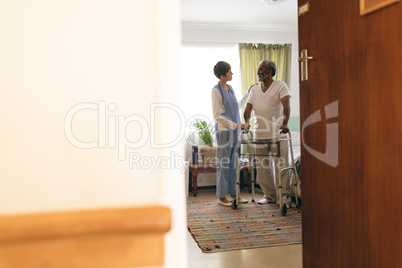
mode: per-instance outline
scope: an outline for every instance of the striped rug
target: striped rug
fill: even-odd
[[[234,210],[230,207],[226,207],[219,205],[216,200],[213,201],[187,201],[187,207],[188,229],[201,250],[206,253],[232,250],[247,249],[259,247],[277,246],[301,243],[301,212],[289,208],[286,216],[282,216],[277,205],[273,204],[264,205],[260,205],[253,203],[241,204]]]

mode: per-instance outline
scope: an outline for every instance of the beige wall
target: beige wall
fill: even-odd
[[[145,0],[102,0],[65,1],[42,0],[33,1],[11,0],[0,0],[0,130],[0,214],[8,214],[123,206],[136,206],[150,204],[166,204],[173,209],[173,230],[166,237],[168,248],[176,248],[167,252],[166,262],[168,267],[185,267],[185,206],[183,177],[179,161],[166,163],[173,155],[182,155],[182,145],[172,145],[161,148],[152,145],[153,139],[158,144],[166,144],[180,137],[180,119],[173,106],[151,110],[151,104],[166,103],[177,106],[178,94],[178,53],[180,41],[179,1]],[[130,156],[134,165],[130,169]]]

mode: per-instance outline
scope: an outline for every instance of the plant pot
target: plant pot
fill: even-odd
[[[202,148],[200,150],[200,154],[202,157],[203,162],[209,164],[216,164],[217,162],[216,155],[216,151],[217,147],[213,146],[202,146]]]

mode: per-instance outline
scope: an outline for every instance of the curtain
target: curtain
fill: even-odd
[[[239,45],[240,63],[241,73],[242,93],[244,93],[248,90],[250,86],[258,82],[257,72],[257,68],[261,60],[265,59],[275,61],[277,69],[276,75],[272,78],[275,80],[279,80],[285,82],[290,89],[291,65],[291,44],[261,44],[241,43]]]

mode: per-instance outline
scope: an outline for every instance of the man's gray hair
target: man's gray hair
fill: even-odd
[[[274,62],[270,60],[263,60],[259,63],[265,65],[267,68],[272,70],[271,76],[273,76],[271,77],[275,76],[276,72],[276,66],[275,62]]]

